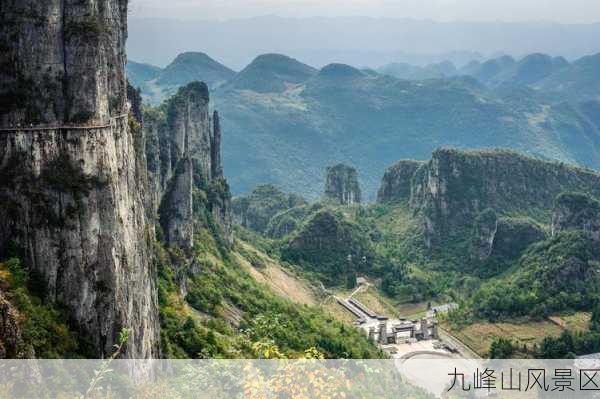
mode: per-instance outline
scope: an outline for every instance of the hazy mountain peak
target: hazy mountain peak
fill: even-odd
[[[257,57],[245,68],[236,76],[231,85],[234,89],[243,90],[252,90],[260,93],[277,92],[283,92],[289,84],[298,84],[304,82],[314,75],[318,70],[293,58],[280,54],[271,53],[261,55]]]
[[[164,85],[183,85],[196,80],[204,81],[212,87],[230,79],[235,75],[234,71],[213,59],[206,54],[201,52],[186,52],[178,55],[163,71],[158,79],[158,83]]]
[[[319,77],[329,79],[339,79],[358,78],[363,77],[366,75],[359,70],[351,66],[344,64],[337,63],[333,63],[328,65],[321,69],[318,75]]]
[[[492,82],[494,86],[503,86],[508,87],[532,85],[551,75],[557,71],[570,65],[563,57],[552,57],[546,54],[538,53],[534,53],[526,56],[513,65],[507,68],[495,76]]]
[[[512,56],[508,55],[504,55],[495,59],[497,63],[503,66],[507,66],[512,65],[516,63],[516,61]]]

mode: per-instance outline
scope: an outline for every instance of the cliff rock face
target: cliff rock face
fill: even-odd
[[[424,162],[409,160],[401,160],[386,170],[382,180],[381,186],[378,192],[377,199],[377,203],[386,203],[404,201],[410,200],[412,179],[418,168],[425,164]]]
[[[98,356],[111,352],[120,330],[127,326],[131,331],[125,356],[139,358],[157,357],[159,340],[156,285],[149,247],[154,227],[147,222],[145,206],[146,185],[145,156],[140,149],[144,141],[141,131],[129,128],[126,83],[124,74],[127,7],[127,0],[51,0],[42,2],[30,0],[0,2],[0,42],[2,46],[0,68],[0,237],[0,257],[5,256],[9,248],[18,248],[26,265],[38,272],[45,284],[47,300],[60,303],[66,307],[73,325],[96,350]]]
[[[221,228],[227,240],[232,241],[231,195],[223,174],[220,149],[221,141],[221,132],[219,116],[216,110],[211,116],[209,112],[209,92],[205,83],[193,82],[179,89],[178,94],[166,102],[166,114],[159,110],[148,111],[144,116],[147,140],[146,147],[154,207],[159,211],[161,225],[168,243],[186,249],[192,248],[194,227],[193,209],[204,206],[207,212]],[[195,190],[204,194],[194,196]]]
[[[539,225],[529,218],[520,218],[498,217],[495,211],[488,208],[481,213],[475,218],[474,225],[474,230],[472,236],[472,259],[482,262],[494,256],[503,259],[517,259],[528,246],[536,242],[543,241],[546,237],[545,232]]]
[[[361,201],[361,190],[358,182],[357,171],[353,168],[343,164],[339,164],[332,167],[327,167],[327,172],[325,190],[325,197],[333,200],[342,205],[346,205],[359,204]]]
[[[556,163],[540,161],[507,151],[465,152],[444,149],[435,151],[431,160],[424,168],[418,169],[415,173],[410,203],[413,209],[422,213],[427,243],[431,245],[453,236],[471,227],[476,216],[485,209],[490,208],[506,214],[510,213],[551,212],[556,196],[564,191],[577,190],[600,195],[600,173]]]
[[[488,209],[478,215],[475,221],[473,242],[474,246],[474,257],[479,260],[482,261],[486,259],[491,255],[496,234],[498,230],[498,221],[496,213],[492,209]]]
[[[125,43],[127,36],[127,0],[50,0],[42,2],[33,0],[7,0],[0,3],[0,42],[3,47],[0,52],[0,80],[2,84],[0,91],[0,121],[3,126],[73,123],[106,123],[110,117],[120,114],[125,106]]]
[[[600,244],[600,201],[592,198],[584,194],[576,193],[565,193],[558,196],[556,200],[556,205],[553,213],[552,226],[552,232],[553,236],[557,235],[559,232],[567,230],[582,230],[590,236],[594,243]]]
[[[170,245],[179,247],[183,249],[190,250],[193,246],[193,237],[194,231],[193,224],[193,170],[191,158],[187,155],[180,160],[175,169],[174,174],[169,183],[169,186],[164,196],[159,209],[160,222],[165,234],[165,238]]]
[[[547,238],[544,230],[539,224],[528,218],[514,218],[502,217],[498,219],[498,228],[493,243],[492,256],[497,255],[505,259],[516,259],[522,254],[524,250],[532,244],[543,240]]]

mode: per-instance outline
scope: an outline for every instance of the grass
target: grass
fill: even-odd
[[[591,313],[587,312],[574,312],[576,313],[554,316],[549,317],[549,320],[562,327],[568,330],[573,331],[585,331],[589,330],[589,326],[591,317]]]
[[[565,330],[574,331],[584,331],[588,330],[590,314],[585,312],[578,312],[578,313],[556,316],[553,317],[554,321],[548,320],[536,322],[526,322],[522,323],[516,322],[493,323],[483,322],[477,322],[465,327],[459,328],[454,328],[446,322],[442,323],[443,328],[449,331],[454,336],[480,355],[484,357],[488,356],[491,343],[498,338],[503,338],[511,340],[520,347],[526,345],[530,348],[535,344],[539,345],[546,336],[557,337]]]
[[[398,309],[387,299],[373,286],[368,286],[367,289],[363,289],[354,296],[353,298],[359,301],[377,314],[386,316],[392,318],[397,318],[399,315]]]
[[[412,320],[421,318],[427,313],[428,307],[429,302],[425,301],[424,302],[412,303],[408,303],[400,304],[398,307],[399,313],[400,311],[401,316]],[[431,306],[436,306],[433,302]]]
[[[353,323],[357,318],[347,310],[339,304],[337,302],[333,297],[328,297],[321,303],[320,307],[324,313],[328,314],[336,320],[351,326],[353,325]]]

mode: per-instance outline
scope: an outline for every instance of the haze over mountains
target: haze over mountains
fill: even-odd
[[[315,67],[321,67],[333,62],[375,68],[393,62],[407,62],[411,64],[422,65],[450,60],[460,67],[478,56],[484,58],[499,54],[508,54],[517,57],[539,52],[556,56],[561,55],[570,60],[600,51],[600,24],[561,24],[550,22],[528,22],[514,23],[492,22],[437,22],[425,20],[358,17],[287,18],[274,16],[266,16],[222,21],[182,20],[159,18],[130,18],[129,29],[128,53],[131,59],[144,61],[164,67],[180,53],[201,49],[234,70],[240,70],[258,55],[273,52],[289,55]]]
[[[325,167],[334,162],[345,162],[358,168],[366,199],[373,199],[384,169],[400,158],[427,159],[435,148],[442,146],[465,148],[507,147],[545,159],[554,159],[595,168],[600,168],[600,54],[584,57],[571,63],[564,58],[535,53],[519,59],[503,56],[483,61],[473,61],[460,68],[448,61],[423,67],[405,64],[391,64],[376,71],[356,68],[345,64],[330,64],[319,70],[286,55],[266,54],[258,57],[238,74],[202,53],[187,53],[178,56],[165,70],[130,62],[128,74],[151,103],[157,104],[189,79],[205,80],[213,88],[212,95],[217,107],[224,110],[221,120],[225,130],[223,149],[227,175],[234,193],[248,192],[260,183],[271,183],[313,199],[320,196]]]

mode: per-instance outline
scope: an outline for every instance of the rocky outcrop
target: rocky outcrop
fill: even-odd
[[[411,191],[412,179],[417,169],[426,164],[424,162],[409,160],[401,160],[386,170],[386,171],[382,179],[381,186],[377,195],[377,203],[390,203],[394,202],[407,201],[410,199]]]
[[[474,220],[479,213],[488,208],[504,214],[523,214],[551,212],[556,196],[564,191],[577,190],[597,195],[600,194],[600,174],[589,170],[574,167],[559,163],[547,162],[526,157],[510,151],[482,151],[464,152],[455,150],[443,149],[434,152],[431,161],[424,167],[415,172],[410,203],[412,208],[422,214],[427,244],[432,245],[464,233],[465,229],[470,229]]]
[[[216,111],[211,115],[209,111],[209,92],[205,83],[193,82],[179,89],[177,95],[167,101],[163,108],[148,110],[144,116],[147,141],[146,147],[154,207],[159,213],[159,219],[168,244],[188,250],[192,248],[195,219],[193,209],[203,209],[219,225],[227,241],[232,242],[231,196],[223,174],[221,159],[221,130],[219,116]]]
[[[357,171],[353,168],[343,164],[339,164],[328,168],[327,167],[327,172],[325,188],[325,197],[332,200],[341,205],[351,205],[361,203],[361,192],[359,184]]]
[[[127,0],[73,1],[57,1],[10,0],[0,3],[0,44],[0,174],[0,257],[6,254],[9,247],[18,249],[25,264],[39,275],[45,286],[46,300],[58,303],[66,309],[73,326],[99,356],[110,353],[121,329],[126,327],[131,330],[124,356],[134,358],[147,358],[159,355],[159,342],[156,275],[152,262],[149,244],[154,235],[153,226],[146,218],[145,197],[147,193],[143,134],[128,117],[126,81],[124,73],[127,7]]]
[[[581,230],[587,233],[594,243],[600,244],[600,201],[581,193],[563,193],[557,197],[552,220],[552,235],[554,236],[562,231],[571,230]]]

